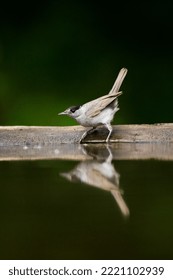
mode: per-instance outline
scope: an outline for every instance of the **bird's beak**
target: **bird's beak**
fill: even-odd
[[[67,111],[65,111],[58,114],[59,115],[66,115],[67,113]]]
[[[73,179],[71,178],[71,174],[67,173],[60,173],[61,176],[69,180]]]

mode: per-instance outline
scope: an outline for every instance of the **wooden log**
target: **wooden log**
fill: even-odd
[[[17,145],[21,146],[48,145],[71,143],[78,143],[80,139],[86,128],[79,126],[56,127],[36,126],[5,126],[0,128],[0,146],[12,146]],[[145,142],[173,142],[173,124],[171,123],[169,124],[156,124],[150,125],[146,124],[138,125],[119,125],[113,126],[113,131],[110,140],[111,143],[122,142],[134,143]],[[106,128],[100,127],[95,131],[86,137],[83,142],[88,143],[101,143],[105,142],[108,132]]]
[[[58,127],[14,126],[7,127],[0,127],[0,160],[28,160],[51,159],[56,159],[85,160],[93,158],[106,158],[109,153],[106,144],[104,144],[107,134],[107,130],[104,128],[98,128],[98,130],[85,138],[85,145],[77,144],[84,130],[86,129],[80,126],[64,127]],[[155,124],[153,125],[119,125],[113,126],[113,132],[110,141],[109,146],[112,153],[113,159],[152,159],[173,160],[173,124]]]

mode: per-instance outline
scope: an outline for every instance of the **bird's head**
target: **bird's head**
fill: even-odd
[[[80,105],[78,106],[73,106],[67,109],[63,112],[62,112],[57,115],[67,115],[75,119],[78,117],[79,117],[80,113],[80,110],[81,106]]]

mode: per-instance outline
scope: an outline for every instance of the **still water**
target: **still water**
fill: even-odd
[[[0,233],[0,259],[7,259],[173,259],[173,161],[145,160],[113,160],[109,149],[108,154],[104,159],[96,158],[84,161],[51,160],[19,161],[0,161],[0,168],[1,176],[0,199],[1,226]]]

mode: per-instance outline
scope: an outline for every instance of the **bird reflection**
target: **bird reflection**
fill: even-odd
[[[108,191],[112,194],[118,205],[123,215],[127,217],[130,213],[127,205],[123,198],[123,193],[119,186],[119,182],[120,176],[118,172],[115,169],[112,163],[112,153],[108,145],[106,145],[106,148],[108,152],[108,156],[103,160],[98,160],[99,156],[98,154],[92,153],[94,152],[88,148],[90,147],[86,145],[83,145],[83,152],[86,154],[91,156],[96,159],[89,160],[81,162],[73,169],[69,172],[65,173],[61,173],[60,175],[73,182],[79,182],[79,181],[88,185],[92,186]]]

